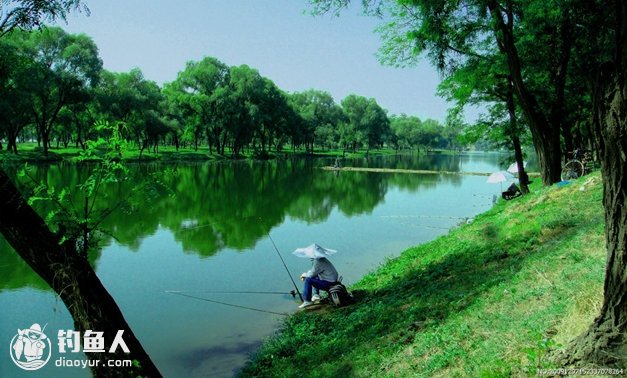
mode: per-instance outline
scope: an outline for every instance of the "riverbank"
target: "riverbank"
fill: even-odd
[[[193,162],[244,159],[259,159],[263,160],[274,159],[282,159],[292,157],[325,157],[332,158],[336,157],[343,158],[356,158],[368,156],[375,156],[396,155],[400,153],[396,150],[387,148],[377,150],[349,152],[344,154],[342,150],[315,150],[311,153],[301,150],[292,150],[261,152],[255,153],[251,152],[235,157],[229,153],[222,155],[212,152],[204,146],[197,149],[189,148],[181,148],[177,149],[172,146],[167,147],[160,147],[157,152],[150,150],[144,150],[141,155],[138,149],[127,150],[122,159],[133,162]],[[23,143],[18,146],[18,155],[14,154],[5,150],[0,151],[0,157],[8,162],[21,163],[48,163],[64,161],[76,161],[79,157],[82,150],[76,147],[60,148],[52,148],[48,151],[48,155],[44,155],[42,148],[35,143]],[[436,151],[440,153],[455,153],[452,151]],[[399,152],[404,154],[410,152]]]
[[[242,372],[240,376],[309,376],[324,377],[347,376],[489,376],[536,375],[537,369],[552,367],[545,355],[550,348],[559,348],[586,329],[597,313],[601,304],[605,258],[603,225],[602,190],[599,173],[593,173],[565,186],[542,187],[538,180],[531,186],[533,194],[510,201],[500,201],[490,210],[474,220],[429,243],[409,249],[366,276],[351,288],[358,300],[356,304],[326,312],[299,312],[287,319],[280,332],[268,340]]]
[[[491,172],[482,172],[460,171],[425,170],[403,169],[378,168],[364,167],[341,167],[325,166],[320,168],[324,169],[322,170],[339,171],[365,172],[388,173],[395,173],[418,174],[438,174],[461,175],[490,176]],[[528,172],[528,176],[533,177],[541,177],[540,173],[536,172]]]

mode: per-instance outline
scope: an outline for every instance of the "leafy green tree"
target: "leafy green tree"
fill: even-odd
[[[24,41],[27,36],[25,32],[16,31],[9,36],[0,39],[0,73],[5,79],[0,82],[0,133],[3,133],[7,140],[7,150],[18,153],[16,140],[19,134],[23,129],[34,121],[32,114],[32,105],[30,94],[32,90],[30,76],[32,69],[32,62],[23,54]]]
[[[389,120],[385,111],[374,100],[352,94],[342,100],[341,105],[343,110],[346,115],[350,129],[354,136],[351,141],[353,152],[359,144],[366,143],[368,150],[381,146],[389,130]]]
[[[294,94],[288,94],[287,97],[286,122],[290,126],[286,128],[286,133],[292,146],[293,153],[295,152],[297,147],[301,145],[305,142],[305,135],[307,127],[307,121],[303,116],[301,112],[304,106],[304,96],[298,92]]]
[[[263,94],[261,98],[261,113],[262,117],[261,130],[266,136],[263,140],[267,139],[269,145],[273,145],[280,146],[291,125],[289,122],[293,117],[293,109],[290,110],[285,93],[278,88],[270,79],[264,77],[263,84]]]
[[[390,122],[391,131],[396,135],[398,147],[402,149],[407,148],[411,150],[418,145],[418,134],[423,122],[418,117],[403,115],[391,117]]]
[[[159,141],[167,135],[175,131],[171,121],[166,118],[165,114],[167,107],[166,99],[160,88],[154,81],[146,80],[140,69],[136,68],[127,73],[119,73],[103,72],[102,82],[97,91],[97,96],[100,114],[111,122],[122,122],[126,133],[135,141],[141,156],[146,148],[152,147],[157,150]]]
[[[219,116],[226,114],[220,111],[220,99],[224,98],[223,88],[228,87],[230,71],[227,65],[212,57],[206,57],[200,61],[196,62],[191,61],[187,63],[185,69],[178,74],[176,81],[172,84],[172,88],[179,92],[177,101],[184,104],[189,111],[194,122],[194,137],[199,136],[199,133],[204,132],[206,136],[210,151],[216,146],[220,154],[224,154],[224,145],[220,141],[224,140],[224,131],[225,120]],[[195,140],[196,146],[199,141]]]
[[[578,365],[591,364],[624,368],[627,351],[627,269],[627,245],[624,238],[627,233],[627,187],[624,183],[627,178],[627,147],[624,142],[627,131],[627,3],[618,0],[609,2],[599,1],[573,1],[572,9],[578,21],[578,56],[586,58],[577,62],[575,69],[578,76],[585,78],[592,105],[592,124],[591,131],[597,148],[601,165],[603,185],[603,203],[605,211],[605,230],[607,253],[603,303],[600,312],[586,332],[571,342],[559,361],[563,365]]]
[[[170,83],[166,83],[162,89],[162,93],[165,98],[165,107],[166,114],[170,119],[178,124],[178,130],[176,130],[176,140],[185,145],[189,144],[193,145],[195,150],[198,150],[199,145],[203,132],[202,126],[199,117],[191,106],[190,95],[184,91],[180,81],[175,81]]]
[[[593,365],[624,367],[627,341],[627,244],[623,241],[627,230],[626,187],[627,155],[624,139],[627,128],[627,4],[623,1],[529,1],[525,2],[489,0],[485,1],[393,1],[396,19],[388,25],[387,57],[414,60],[417,54],[426,52],[439,67],[452,70],[469,56],[480,56],[485,49],[492,51],[495,44],[507,61],[508,73],[517,99],[529,125],[539,161],[544,184],[550,184],[559,180],[561,158],[559,118],[564,113],[566,86],[569,73],[576,76],[575,82],[580,85],[584,83],[591,100],[592,135],[598,150],[603,175],[607,254],[603,304],[599,315],[587,331],[571,343],[560,362],[564,365]],[[311,0],[321,11],[347,5],[350,0]],[[535,91],[540,81],[533,78],[545,75],[552,95],[544,97]],[[577,46],[579,60],[573,63],[570,58],[573,46]],[[365,0],[367,6],[381,2]],[[542,73],[538,68],[552,66]]]
[[[522,126],[524,123],[519,121],[517,115],[517,105],[514,94],[513,85],[507,72],[507,68],[499,55],[486,56],[480,57],[474,57],[467,59],[464,65],[459,67],[446,78],[438,87],[438,94],[457,105],[450,111],[453,116],[462,112],[465,106],[483,104],[490,107],[490,113],[489,118],[494,122],[481,122],[474,127],[486,126],[485,134],[495,127],[503,128],[498,132],[491,135],[497,135],[507,142],[513,150],[519,174],[520,187],[523,194],[529,193],[528,184],[528,177],[524,167],[522,148],[520,138],[524,131]],[[507,123],[504,119],[508,119]]]
[[[384,39],[381,55],[383,63],[395,65],[413,65],[420,56],[426,55],[442,72],[454,71],[469,59],[483,57],[497,51],[502,55],[507,66],[515,94],[531,131],[544,183],[548,185],[560,180],[561,158],[560,134],[564,112],[565,77],[570,61],[572,30],[572,21],[567,12],[567,5],[555,0],[538,7],[536,2],[490,1],[474,0],[456,1],[450,0],[386,1],[366,0],[362,2],[370,13],[386,13],[392,20],[380,28]],[[351,0],[310,0],[318,12],[346,7]],[[551,48],[554,53],[543,60],[535,59],[533,52],[546,51]],[[551,47],[545,45],[550,37]],[[545,96],[547,90],[551,92],[551,96]],[[551,12],[547,12],[545,6],[550,7]],[[538,80],[547,76],[550,80]],[[535,28],[530,25],[544,26]]]
[[[30,32],[28,40],[27,54],[34,63],[30,78],[34,91],[32,92],[33,114],[44,153],[47,154],[52,130],[56,123],[58,114],[64,106],[88,101],[88,89],[97,84],[102,66],[102,62],[98,56],[98,50],[92,39],[83,34],[71,35],[66,33],[58,27],[48,27],[40,31]]]
[[[308,150],[313,153],[314,144],[316,139],[316,130],[322,127],[329,126],[336,131],[342,120],[343,115],[342,110],[335,102],[332,96],[327,92],[311,89],[310,90],[292,94],[291,97],[291,103],[295,110],[303,120],[302,139]]]
[[[51,22],[59,19],[64,20],[69,12],[73,10],[83,11],[88,14],[89,10],[82,0],[50,0],[46,1],[30,0],[3,0],[0,6],[0,39],[16,29],[28,30],[42,26],[46,22]]]
[[[119,330],[125,330],[124,338],[131,353],[97,353],[88,355],[89,358],[103,361],[103,367],[110,360],[131,359],[137,362],[133,367],[123,372],[99,369],[93,371],[94,376],[109,376],[126,374],[160,377],[160,373],[125,320],[118,306],[98,278],[88,260],[78,253],[79,248],[71,243],[63,242],[63,232],[53,233],[42,217],[34,211],[4,170],[0,168],[0,212],[0,232],[17,253],[59,296],[65,304],[74,319],[76,329],[83,332],[87,330],[99,330],[109,337]],[[8,3],[18,11],[9,11],[9,15],[2,13],[3,20],[0,24],[0,40],[4,40],[7,34],[16,28],[25,28],[36,27],[46,20],[64,17],[66,11],[80,3],[79,1],[34,1],[2,2],[3,7]],[[0,78],[0,88],[7,88],[7,77],[3,75]],[[68,52],[68,56],[74,56]]]
[[[287,101],[284,95],[271,80],[261,76],[258,71],[246,65],[231,68],[229,86],[222,94],[223,102],[218,108],[220,112],[225,113],[221,118],[227,120],[227,130],[233,142],[233,152],[236,156],[243,146],[253,141],[258,141],[261,146],[262,154],[266,154],[266,149],[282,131],[282,118],[287,106]]]

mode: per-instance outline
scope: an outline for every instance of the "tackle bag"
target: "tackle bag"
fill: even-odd
[[[336,307],[346,306],[352,302],[352,295],[348,291],[344,285],[340,283],[338,283],[328,289],[329,296]]]

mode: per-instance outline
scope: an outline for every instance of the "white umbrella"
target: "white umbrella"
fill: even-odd
[[[501,192],[502,190],[502,182],[504,182],[515,179],[511,173],[504,171],[493,172],[489,177],[488,176],[487,183],[497,183],[501,184]]]
[[[314,243],[314,244],[301,248],[297,248],[293,253],[296,257],[311,258],[326,258],[333,254],[334,254],[338,251],[326,248],[319,245]]]
[[[504,171],[500,171],[490,174],[490,175],[487,180],[487,183],[501,183],[506,181],[513,180],[513,176],[511,173]]]
[[[514,174],[518,173],[518,167],[516,162],[514,162],[507,168],[507,172]],[[527,162],[523,161],[523,167],[526,168],[527,164]]]

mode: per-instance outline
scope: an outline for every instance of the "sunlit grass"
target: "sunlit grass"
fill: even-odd
[[[242,376],[401,376],[513,376],[535,375],[536,368],[551,366],[546,356],[548,348],[557,348],[583,331],[595,316],[601,302],[605,255],[603,231],[602,191],[599,174],[592,174],[564,187],[543,187],[537,182],[532,185],[533,194],[508,202],[500,200],[492,210],[477,217],[472,224],[465,225],[434,241],[405,251],[400,257],[388,261],[351,288],[359,299],[357,304],[324,313],[299,313],[289,318],[280,334],[268,340],[255,358],[243,372]]]
[[[139,148],[131,146],[124,153],[123,158],[132,161],[161,161],[165,162],[178,161],[206,161],[238,158],[253,159],[266,159],[285,158],[293,156],[308,156],[312,154],[319,157],[335,157],[356,158],[369,156],[392,155],[403,153],[409,153],[409,151],[399,151],[389,148],[367,150],[363,149],[353,152],[349,151],[345,153],[339,149],[316,149],[311,153],[302,148],[294,150],[288,146],[281,151],[271,150],[266,153],[244,150],[237,156],[233,156],[230,149],[226,148],[224,154],[219,154],[205,146],[199,146],[198,149],[191,147],[181,147],[177,149],[173,146],[160,146],[155,150],[154,148],[146,149],[140,152]],[[4,150],[0,151],[0,157],[10,161],[43,162],[47,161],[74,160],[81,154],[82,149],[73,145],[49,148],[48,156],[44,156],[43,149],[34,142],[18,143],[18,156]]]

